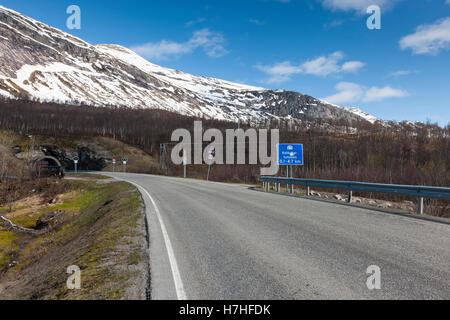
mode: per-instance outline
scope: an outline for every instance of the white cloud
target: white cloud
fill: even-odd
[[[355,73],[366,65],[362,62],[358,61],[350,61],[342,63],[341,62],[344,58],[344,53],[338,51],[326,56],[321,56],[311,60],[309,60],[299,65],[294,65],[289,61],[273,64],[275,65],[258,65],[255,67],[270,76],[268,83],[278,83],[288,81],[293,74],[306,74],[320,76],[327,76],[331,74],[346,73]]]
[[[304,70],[304,73],[322,76],[326,76],[332,73],[336,73],[340,71],[340,67],[338,64],[339,61],[343,59],[343,52],[336,52],[328,56],[322,56],[309,61],[305,62],[302,66]]]
[[[372,87],[368,90],[366,92],[364,97],[363,102],[372,102],[384,100],[390,98],[401,98],[405,97],[409,95],[406,91],[398,89],[395,89],[388,86],[382,88]]]
[[[432,24],[419,26],[414,33],[403,37],[400,41],[400,46],[402,50],[411,49],[414,54],[425,54],[436,55],[442,50],[450,48],[450,17],[449,17],[439,20]]]
[[[416,74],[420,72],[417,70],[399,70],[394,72],[393,72],[388,75],[388,77],[397,77],[404,76],[412,74]]]
[[[363,102],[371,102],[380,101],[391,98],[401,98],[406,97],[409,95],[406,91],[394,88],[387,86],[381,88],[372,86],[374,87],[367,88],[355,83],[345,82],[340,82],[335,86],[338,93],[323,99],[329,102],[335,104],[339,104]]]
[[[197,48],[202,48],[208,56],[215,58],[220,57],[227,54],[227,50],[223,47],[225,40],[222,34],[213,32],[208,29],[203,29],[194,32],[191,38],[186,42],[176,42],[164,40],[156,43],[148,43],[138,46],[132,47],[131,49],[145,58],[155,60],[166,60],[171,57],[176,56],[193,53]]]
[[[332,10],[351,11],[356,11],[362,13],[366,13],[367,8],[372,5],[377,5],[384,9],[390,9],[393,5],[402,0],[321,0],[324,7]]]
[[[342,65],[341,70],[341,71],[346,72],[357,72],[357,71],[365,66],[365,64],[359,61],[349,61],[351,62],[346,62]]]
[[[345,82],[341,82],[335,86],[339,92],[335,94],[324,99],[329,102],[334,104],[338,104],[354,102],[360,101],[364,94],[363,88],[359,85],[354,83]]]
[[[250,19],[249,18],[249,22],[256,25],[260,26],[265,24],[265,22],[257,19],[252,19],[254,18]]]
[[[266,82],[269,83],[278,83],[285,82],[289,80],[291,75],[296,74],[302,73],[302,69],[300,66],[296,66],[292,65],[290,61],[284,61],[286,62],[277,63],[272,66],[264,65],[257,65],[256,68],[265,73],[271,76]]]
[[[199,24],[205,21],[205,18],[197,18],[199,19],[188,21],[185,25],[186,27],[190,27],[195,25],[198,24]]]
[[[332,28],[338,27],[343,25],[344,24],[344,20],[334,20],[332,21],[324,24],[323,27],[327,29]]]

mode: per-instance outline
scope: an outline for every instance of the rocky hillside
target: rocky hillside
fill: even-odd
[[[92,45],[71,35],[4,7],[0,6],[0,96],[12,99],[26,99],[45,102],[54,102],[77,105],[82,104],[97,106],[123,106],[135,108],[155,108],[173,111],[186,115],[234,121],[261,123],[269,119],[328,119],[356,121],[365,120],[374,123],[377,119],[355,108],[342,108],[300,93],[247,86],[216,79],[195,76],[154,65],[128,49],[117,45]]]

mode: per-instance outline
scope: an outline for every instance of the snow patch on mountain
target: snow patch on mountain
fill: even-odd
[[[376,118],[356,108],[342,108],[296,92],[280,90],[271,90],[212,78],[196,76],[152,64],[129,49],[116,45],[101,44],[92,45],[67,33],[44,24],[0,5],[0,95],[9,98],[26,99],[44,102],[55,102],[74,105],[85,104],[95,106],[115,106],[137,108],[151,108],[167,110],[187,115],[220,120],[248,122],[258,124],[266,124],[273,120],[281,120],[292,119],[298,121],[320,119],[344,119],[350,121],[365,121],[376,122]]]
[[[368,121],[373,124],[379,120],[378,118],[365,112],[359,108],[353,107],[343,107],[343,109],[353,113]]]

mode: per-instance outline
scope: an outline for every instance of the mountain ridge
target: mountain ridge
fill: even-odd
[[[152,64],[129,49],[116,44],[90,44],[72,35],[4,7],[0,5],[0,96],[12,99],[19,99],[77,105],[84,104],[95,106],[121,106],[135,108],[155,108],[179,113],[185,115],[238,122],[261,123],[273,120],[290,120],[295,121],[323,119],[328,120],[367,121],[374,123],[379,120],[357,108],[340,107],[298,92],[260,88],[213,78],[196,76]]]

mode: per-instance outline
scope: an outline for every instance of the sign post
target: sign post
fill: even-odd
[[[303,144],[279,144],[277,149],[278,153],[278,165],[282,166],[282,165],[286,166],[286,177],[289,178],[289,176],[293,179],[293,166],[304,166],[303,148]],[[294,193],[293,186],[292,184],[290,192]],[[289,186],[288,184],[286,189],[288,192]]]
[[[73,158],[74,164],[75,173],[76,175],[78,170],[77,166],[79,161],[79,156],[78,158],[77,156]]]
[[[209,159],[208,170],[207,177],[207,181],[209,181],[209,180],[211,165],[215,159],[216,151],[215,147],[211,147],[210,151],[209,149],[208,161]]]
[[[184,178],[187,178],[187,158],[186,151],[187,150],[183,149],[183,158],[184,174]]]
[[[125,173],[126,172],[126,168],[128,160],[127,158],[123,158],[122,160],[123,166],[123,172]]]
[[[115,172],[116,159],[112,159],[113,168],[113,172]]]

